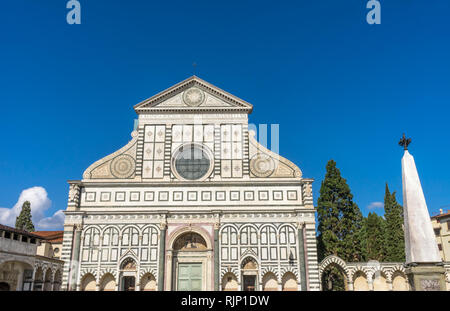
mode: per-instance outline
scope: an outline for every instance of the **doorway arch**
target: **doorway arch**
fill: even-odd
[[[207,233],[200,228],[189,226],[175,232],[169,240],[168,256],[166,257],[167,275],[167,283],[166,290],[181,290],[185,291],[194,290],[212,290],[213,283],[212,248],[211,240]]]
[[[136,287],[137,266],[136,261],[134,258],[130,257],[126,257],[122,262],[120,265],[120,290],[123,291],[135,291]]]
[[[258,276],[259,266],[256,259],[250,256],[248,256],[243,259],[241,263],[241,270],[242,280],[243,288],[242,286],[243,291],[254,291],[258,290],[259,283]]]

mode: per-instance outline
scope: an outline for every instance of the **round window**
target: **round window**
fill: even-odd
[[[179,148],[178,152],[175,156],[174,161],[176,171],[180,177],[189,180],[195,180],[200,179],[210,172],[211,162],[210,157],[205,149],[198,145],[190,144],[191,145],[186,145]]]

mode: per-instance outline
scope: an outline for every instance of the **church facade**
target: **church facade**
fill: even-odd
[[[250,104],[194,76],[134,106],[138,118],[130,141],[121,149],[97,161],[87,168],[81,180],[70,180],[68,205],[65,213],[64,238],[61,258],[65,261],[61,286],[67,290],[251,290],[319,290],[319,274],[316,245],[315,216],[312,194],[312,179],[304,178],[299,167],[258,143],[254,131],[249,131],[248,116],[254,108]]]

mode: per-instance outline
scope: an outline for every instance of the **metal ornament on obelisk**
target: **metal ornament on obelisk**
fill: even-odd
[[[408,147],[411,142],[411,138],[406,138],[404,133],[402,138],[398,144],[404,148],[404,155],[402,159],[403,210],[404,212],[405,238],[406,270],[410,285],[413,290],[445,290],[445,272],[439,252],[425,199],[413,156],[408,151]]]

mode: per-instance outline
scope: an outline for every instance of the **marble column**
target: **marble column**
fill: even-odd
[[[306,262],[307,258],[305,252],[304,245],[305,241],[304,236],[304,223],[300,222],[299,222],[297,228],[298,226],[298,258],[300,265],[300,278],[301,290],[303,291],[307,291],[306,272]]]
[[[165,223],[161,223],[163,224],[160,224],[160,242],[159,261],[158,282],[158,291],[163,291],[164,289],[164,277],[165,277],[164,273],[165,269],[165,261],[166,257],[165,255],[166,235],[166,230],[167,226]]]
[[[406,143],[402,164],[403,204],[405,232],[406,274],[407,273],[410,285],[413,290],[445,290],[445,273],[440,256],[430,218],[421,184],[413,156],[408,152]]]
[[[76,225],[75,228],[74,246],[73,253],[73,257],[71,262],[71,266],[72,270],[71,272],[70,289],[68,290],[77,290],[77,280],[79,267],[80,251],[81,238],[82,230],[82,226],[80,225]]]
[[[214,289],[215,291],[219,291],[219,280],[220,276],[219,257],[219,232],[220,224],[215,222],[214,227]]]

